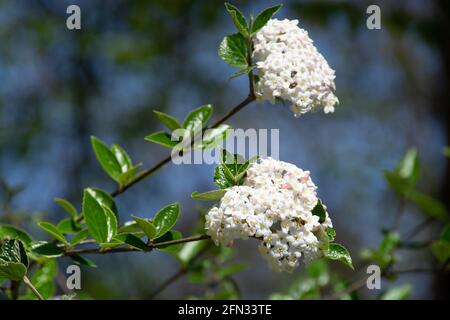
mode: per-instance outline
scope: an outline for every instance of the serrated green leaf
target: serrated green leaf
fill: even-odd
[[[169,148],[173,148],[179,144],[180,142],[172,140],[171,137],[172,136],[167,133],[162,131],[160,131],[149,135],[145,137],[145,140],[156,143],[165,147]]]
[[[409,298],[412,292],[412,288],[411,285],[405,284],[407,285],[398,286],[390,289],[385,293],[381,296],[381,300],[405,300]]]
[[[120,166],[120,173],[118,176],[123,173],[128,171],[129,170],[133,167],[132,162],[129,156],[122,147],[121,147],[117,144],[113,144],[110,149]]]
[[[1,224],[0,227],[0,240],[7,239],[16,239],[22,241],[26,247],[28,247],[32,241],[31,237],[28,233],[21,229],[17,227],[11,225],[5,224]]]
[[[266,9],[261,12],[255,19],[251,27],[251,35],[253,35],[257,33],[260,29],[262,29],[273,16],[282,6],[281,4]]]
[[[236,67],[240,69],[244,69],[248,67],[248,60],[247,62],[248,51],[246,41],[244,37],[239,33],[235,34],[229,35],[224,38],[219,46],[219,50],[218,51],[219,57],[231,66]]]
[[[449,217],[447,213],[444,205],[439,201],[425,194],[416,191],[412,191],[407,194],[407,198],[414,202],[417,206],[426,216],[443,221],[448,221]]]
[[[234,185],[234,179],[229,177],[231,176],[226,172],[228,171],[224,165],[219,165],[215,167],[214,172],[214,177],[213,179],[214,183],[222,189],[225,189],[230,187]]]
[[[327,235],[330,242],[335,240],[336,233],[335,229],[329,227],[325,230]]]
[[[37,242],[32,244],[32,253],[50,258],[54,258],[62,256],[64,252],[63,248],[60,247],[53,243],[45,242]]]
[[[102,205],[97,199],[95,190],[88,188],[84,190],[83,203],[83,211],[85,219],[86,224],[90,234],[98,243],[106,243],[110,241],[114,235],[114,219],[111,218],[111,214],[112,210],[106,211],[107,206]],[[116,230],[117,228],[117,219],[115,222]],[[113,214],[114,218],[116,216]]]
[[[150,240],[154,239],[154,238],[156,235],[156,228],[155,226],[150,220],[142,218],[132,215],[132,217],[136,222],[139,226],[144,232]]]
[[[175,224],[179,216],[180,212],[180,207],[178,203],[174,203],[168,205],[157,212],[153,220],[153,224],[155,225],[157,233],[156,234],[155,239],[162,236],[172,228]]]
[[[54,198],[55,203],[56,203],[67,212],[71,215],[73,219],[76,219],[78,214],[77,210],[76,209],[70,202],[64,199],[60,198]]]
[[[222,189],[218,189],[220,190],[213,190],[201,193],[197,192],[196,191],[191,194],[191,197],[196,200],[207,201],[217,201],[221,199],[226,192],[226,190]]]
[[[26,266],[24,264],[17,262],[0,262],[0,277],[8,279],[17,281],[21,281],[26,274],[27,270]]]
[[[48,222],[41,222],[37,224],[40,227],[56,239],[61,242],[67,245],[68,245],[68,243],[66,239],[62,233],[60,231],[57,226],[54,225]]]
[[[75,234],[72,238],[70,242],[70,246],[72,247],[78,244],[82,241],[86,239],[89,235],[89,233],[88,229],[83,229]]]
[[[14,239],[6,240],[0,243],[0,263],[9,262],[16,262],[21,263],[28,267],[29,260],[24,246],[20,240]]]
[[[247,21],[245,17],[241,11],[236,7],[235,6],[225,2],[225,6],[232,19],[234,24],[238,30],[244,37],[248,35],[248,29],[249,29]]]
[[[208,105],[204,105],[197,108],[191,111],[186,117],[183,123],[184,128],[192,133],[200,132],[207,123],[211,116],[213,112],[213,107],[209,104]]]
[[[319,217],[319,223],[323,223],[325,220],[326,216],[326,212],[324,208],[320,199],[319,199],[317,203],[313,209],[312,209],[311,213],[314,215]]]
[[[345,247],[339,244],[335,243],[330,243],[328,247],[328,250],[324,251],[324,256],[329,259],[333,260],[337,260],[342,262],[344,263],[352,269],[354,269],[352,262],[352,259],[349,253]]]
[[[182,126],[177,119],[165,113],[158,111],[155,110],[153,111],[159,119],[169,130],[173,131],[177,129],[182,128]]]
[[[182,238],[182,234],[179,231],[171,230],[167,232],[162,236],[160,237],[153,243],[155,244],[168,241],[178,240]],[[159,246],[157,247],[159,250],[173,254],[177,254],[181,249],[183,246],[183,244],[177,244],[173,245],[169,245]]]
[[[109,176],[115,180],[122,172],[120,163],[117,160],[114,154],[106,144],[102,141],[94,136],[91,136],[91,143],[95,154],[97,159],[102,167]]]

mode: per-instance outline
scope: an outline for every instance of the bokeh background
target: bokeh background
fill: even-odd
[[[20,193],[10,201],[3,187],[0,221],[20,225],[36,236],[47,237],[34,224],[44,217],[56,221],[65,215],[52,200],[55,196],[70,199],[80,208],[83,187],[96,186],[112,191],[115,185],[100,168],[91,149],[89,138],[92,133],[109,143],[120,143],[136,161],[151,166],[167,155],[167,149],[145,141],[142,137],[163,128],[151,111],[155,109],[183,118],[192,108],[208,103],[214,104],[216,119],[247,95],[246,77],[227,80],[234,71],[217,57],[217,47],[224,35],[233,32],[234,27],[221,1],[159,0],[70,0],[0,0],[0,177],[11,186],[22,187]],[[383,170],[392,169],[409,147],[418,147],[422,167],[419,189],[449,204],[449,164],[442,151],[449,139],[450,51],[450,7],[447,1],[286,1],[277,18],[298,19],[336,72],[337,94],[341,102],[333,115],[311,114],[295,119],[286,106],[263,104],[251,104],[228,123],[237,128],[280,128],[280,159],[310,170],[333,218],[339,241],[347,246],[356,261],[361,248],[377,246],[382,237],[382,230],[393,225],[398,204],[383,177]],[[150,178],[135,186],[117,199],[123,222],[132,214],[149,217],[166,204],[177,201],[181,202],[182,214],[176,228],[188,235],[198,219],[199,203],[190,198],[191,191],[212,189],[213,166],[201,165],[177,166],[170,164]],[[155,252],[151,254],[126,254],[94,257],[98,269],[83,269],[83,294],[96,299],[117,298],[144,298],[178,268],[175,259],[168,254]],[[267,298],[272,292],[283,291],[302,271],[290,275],[271,272],[251,242],[240,242],[235,260],[246,262],[247,268],[237,276],[243,298]],[[418,273],[401,276],[396,283],[411,283],[414,287],[412,298],[440,298],[449,296],[448,277]],[[158,298],[182,298],[202,290],[181,278],[161,294]],[[66,7],[71,4],[80,5],[82,13],[82,31],[71,31],[66,28]],[[382,30],[368,30],[366,26],[366,9],[369,4],[379,4],[382,15]],[[432,259],[430,254],[401,252],[401,266],[426,266]],[[233,2],[247,14],[259,11],[278,2],[257,0]],[[400,225],[400,231],[408,230],[423,219],[420,212],[408,206]],[[419,235],[425,239],[437,231],[432,227]],[[362,291],[363,297],[371,297],[374,293]],[[342,268],[343,273],[351,279],[352,273]],[[332,264],[333,269],[341,270],[337,264]],[[62,260],[61,267],[70,262]]]

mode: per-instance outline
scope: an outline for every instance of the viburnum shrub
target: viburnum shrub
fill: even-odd
[[[236,284],[229,277],[243,268],[238,264],[222,268],[218,266],[231,258],[227,247],[239,247],[239,240],[253,240],[257,249],[273,270],[291,272],[304,262],[315,286],[300,292],[298,288],[288,294],[277,294],[278,298],[304,298],[329,284],[328,271],[323,258],[340,261],[353,268],[349,252],[340,244],[334,242],[336,235],[331,218],[337,219],[318,196],[317,188],[309,171],[292,164],[270,158],[245,160],[241,156],[222,150],[221,163],[214,168],[213,181],[220,189],[203,192],[192,192],[192,199],[217,203],[201,216],[201,224],[192,235],[185,237],[174,228],[182,210],[178,203],[167,204],[150,218],[131,215],[127,222],[120,221],[115,198],[171,161],[173,153],[151,167],[142,170],[142,164],[135,164],[123,148],[116,144],[109,146],[97,137],[92,137],[91,142],[94,153],[101,167],[117,184],[117,189],[110,193],[96,187],[84,188],[81,210],[67,200],[56,198],[56,203],[69,215],[56,224],[44,221],[37,223],[52,239],[43,241],[34,239],[25,231],[10,225],[0,225],[0,283],[11,283],[4,291],[12,298],[18,298],[21,282],[29,288],[23,298],[49,299],[55,295],[54,281],[57,275],[56,259],[66,257],[78,264],[95,267],[95,263],[87,258],[88,254],[109,254],[134,251],[146,253],[158,250],[174,255],[182,266],[182,274],[189,274],[192,282],[201,283],[208,272],[219,270],[214,278],[229,290]],[[169,130],[149,134],[145,139],[173,150],[187,137],[172,140],[172,132],[182,129],[190,134],[203,135],[201,150],[214,148],[225,139],[229,126],[225,122],[253,101],[262,100],[287,103],[296,117],[307,112],[321,110],[326,113],[333,112],[338,100],[335,94],[334,71],[315,47],[307,32],[299,27],[298,20],[278,20],[273,18],[282,5],[269,8],[249,20],[233,5],[226,3],[225,7],[237,29],[236,33],[226,36],[219,46],[218,53],[221,59],[238,70],[231,78],[247,75],[249,85],[248,96],[214,123],[208,124],[214,109],[207,104],[190,111],[182,122],[163,112],[155,111],[155,115]],[[432,218],[446,219],[441,207],[429,197],[414,190],[418,169],[417,153],[410,151],[395,171],[386,172],[386,179],[403,201],[410,200],[429,213]],[[391,269],[396,260],[395,251],[400,245],[398,234],[390,230],[379,249],[364,250],[363,258],[375,262],[383,269],[383,277],[394,273]],[[432,243],[432,250],[442,263],[448,261],[448,229],[440,239]],[[219,248],[208,262],[199,262],[199,258],[213,243]],[[189,142],[183,146],[183,152],[188,152],[193,146]],[[215,297],[234,298],[234,293]]]

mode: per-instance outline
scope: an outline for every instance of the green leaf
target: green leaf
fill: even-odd
[[[345,247],[339,244],[335,243],[330,243],[328,249],[329,250],[324,251],[324,256],[329,259],[334,260],[338,260],[344,263],[352,269],[354,269],[352,262],[352,259],[349,253]]]
[[[324,208],[320,199],[319,199],[317,203],[313,209],[312,209],[311,213],[314,215],[319,217],[319,223],[323,223],[325,220],[326,216],[326,212]]]
[[[89,235],[89,233],[88,229],[84,229],[80,231],[73,236],[70,242],[70,246],[72,247],[78,244],[82,241],[86,239]]]
[[[20,240],[13,239],[7,240],[0,243],[0,263],[7,262],[16,262],[21,263],[28,267],[29,260],[25,249],[23,244]]]
[[[193,133],[199,132],[207,123],[211,116],[213,112],[213,108],[209,103],[208,105],[204,105],[197,108],[191,111],[186,117],[183,123],[183,127],[187,130]]]
[[[400,236],[397,232],[391,231],[390,232],[386,232],[384,236],[383,241],[381,242],[379,250],[381,254],[391,254],[398,246],[400,242]]]
[[[85,221],[90,234],[98,243],[106,243],[110,241],[115,234],[114,229],[118,230],[117,229],[117,220],[114,220],[111,216],[112,210],[105,210],[106,206],[102,205],[98,200],[96,191],[90,188],[84,189],[83,204],[83,212],[85,217]],[[115,218],[114,213],[112,216]]]
[[[117,144],[113,144],[110,149],[120,166],[120,173],[119,175],[129,170],[133,167],[132,162],[128,154]]]
[[[182,248],[178,253],[177,257],[181,264],[185,266],[189,265],[189,264],[192,260],[200,251],[204,249],[208,242],[204,241],[196,241],[194,242],[189,242],[184,244]]]
[[[54,258],[62,256],[64,252],[63,248],[60,247],[53,243],[45,242],[37,242],[32,245],[32,253],[50,258]]]
[[[56,226],[48,222],[42,222],[38,223],[38,226],[45,230],[45,231],[51,235],[56,239],[61,242],[67,245],[68,245],[68,243],[64,236]]]
[[[399,176],[398,173],[391,171],[384,171],[384,176],[387,182],[391,189],[398,193],[400,195],[405,195],[411,188],[407,181]]]
[[[255,19],[251,27],[251,34],[252,36],[257,33],[260,29],[262,29],[273,16],[282,6],[281,4],[266,9],[261,12]]]
[[[443,229],[440,236],[440,240],[442,240],[450,243],[450,224],[447,224]]]
[[[112,210],[109,207],[103,206],[103,208],[107,218],[107,222],[110,227],[110,231],[112,235],[113,236],[117,234],[118,226],[118,222],[116,216]]]
[[[118,176],[122,173],[121,166],[117,159],[115,155],[106,144],[99,139],[94,136],[91,136],[91,143],[95,154],[98,161],[108,175],[115,180],[116,180]]]
[[[201,193],[197,192],[196,191],[191,194],[191,197],[196,200],[207,201],[217,201],[221,199],[224,195],[226,192],[226,190],[222,189],[218,189],[220,190],[213,190]]]
[[[127,171],[122,173],[117,179],[120,184],[124,184],[128,182],[136,173],[141,167],[142,165],[142,163],[140,163],[135,166],[131,168]]]
[[[219,165],[215,167],[214,172],[214,183],[222,189],[225,189],[230,187],[234,185],[234,178],[229,176],[228,169],[223,165]]]
[[[119,220],[117,207],[114,200],[109,193],[106,192],[98,188],[90,188],[90,193],[95,199],[98,203],[105,207],[107,207],[113,211],[117,219],[118,222]]]
[[[145,251],[149,251],[150,249],[141,239],[134,235],[130,233],[126,233],[128,234],[119,234],[114,237],[114,241],[115,240],[122,242],[140,250]]]
[[[171,135],[167,134],[166,132],[160,131],[149,135],[145,137],[145,140],[156,143],[165,147],[169,148],[173,148],[179,144],[180,142],[172,140],[171,139]]]
[[[426,216],[443,221],[448,221],[449,217],[447,213],[444,205],[439,201],[425,194],[416,191],[412,191],[407,194],[408,199],[414,202],[417,206]]]
[[[150,220],[142,218],[132,215],[132,217],[136,222],[139,226],[144,232],[150,240],[154,239],[154,238],[156,235],[156,228],[155,226]]]
[[[180,207],[178,203],[174,203],[169,205],[168,205],[160,210],[154,217],[153,222],[156,228],[156,234],[155,239],[162,236],[172,228],[175,224],[179,216],[180,211]]]
[[[327,235],[330,242],[335,240],[336,233],[335,229],[331,228],[328,228],[325,230]]]
[[[89,259],[86,258],[79,255],[71,255],[70,258],[76,263],[80,265],[86,265],[93,268],[96,268],[97,266],[94,262]]]
[[[140,230],[141,230],[138,224],[134,220],[132,221],[128,221],[123,224],[118,230],[118,233],[127,233],[136,232]]]
[[[80,224],[75,222],[72,218],[65,218],[58,223],[57,227],[59,231],[63,234],[71,234],[81,230],[81,226]]]
[[[153,243],[156,244],[162,242],[177,240],[182,239],[182,235],[179,231],[171,230],[167,232],[163,235],[163,236],[157,239],[158,240]],[[184,244],[175,244],[173,245],[169,245],[159,246],[157,247],[159,250],[173,254],[177,254],[182,248]]]
[[[218,53],[219,57],[231,66],[236,67],[240,69],[244,69],[248,67],[248,60],[247,62],[248,51],[246,41],[244,37],[239,33],[235,34],[229,35],[224,38],[219,46]]]
[[[238,263],[228,266],[224,267],[220,269],[219,268],[218,275],[220,279],[224,279],[242,271],[246,268],[246,265],[243,263]]]
[[[248,24],[245,17],[241,11],[236,7],[235,6],[228,3],[225,3],[225,5],[226,9],[232,18],[234,24],[238,30],[244,37],[248,35],[248,28],[249,30]]]
[[[255,66],[248,66],[242,69],[241,69],[235,73],[230,76],[229,77],[230,80],[245,74],[247,74],[249,73],[257,67]]]
[[[403,158],[397,166],[396,171],[401,178],[408,180],[410,185],[413,186],[415,185],[419,176],[420,170],[420,166],[417,149],[413,148],[408,150]]]
[[[44,299],[48,299],[54,296],[56,291],[56,287],[54,281],[56,277],[57,273],[57,263],[55,259],[51,259],[43,263],[34,273],[31,279],[31,281],[38,292],[42,295]],[[25,299],[36,299],[36,296],[32,293],[30,289],[28,289]]]
[[[441,264],[442,264],[446,263],[449,258],[450,260],[450,243],[442,240],[433,241],[431,245],[431,250],[432,252]]]
[[[28,233],[21,229],[17,227],[11,225],[5,224],[1,224],[0,227],[0,240],[5,239],[16,239],[22,241],[26,247],[28,247],[32,241],[31,237]]]
[[[211,149],[215,147],[224,141],[225,141],[228,134],[228,130],[231,128],[230,126],[225,124],[220,124],[217,128],[207,129],[204,134],[201,142],[199,145],[195,145],[196,148],[200,148],[204,150]]]
[[[412,292],[412,288],[410,285],[406,284],[407,285],[398,286],[390,289],[385,293],[381,296],[381,300],[405,300],[409,298]]]
[[[60,198],[54,198],[54,201],[62,208],[71,215],[73,219],[76,219],[78,214],[78,213],[75,207],[68,201],[64,199]]]
[[[177,129],[182,128],[181,124],[179,123],[177,119],[165,113],[154,110],[153,112],[154,112],[159,119],[169,130],[173,131]]]
[[[26,274],[27,270],[26,266],[24,264],[17,262],[0,262],[0,277],[8,279],[17,281],[21,281]]]

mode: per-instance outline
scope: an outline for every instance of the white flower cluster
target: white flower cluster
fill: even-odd
[[[216,244],[231,246],[236,239],[247,239],[251,237],[262,239],[258,249],[274,270],[292,272],[299,264],[299,259],[308,262],[321,256],[320,246],[321,242],[317,235],[321,226],[325,229],[333,226],[327,212],[325,221],[320,225],[318,217],[312,214],[312,210],[317,203],[316,188],[309,175],[309,171],[304,171],[292,164],[268,158],[250,165],[243,185],[230,188],[222,198],[219,207],[213,207],[206,216],[206,226],[207,232]]]
[[[323,109],[325,113],[334,112],[334,106],[339,100],[334,94],[335,86],[334,82],[335,73],[324,58],[317,50],[307,32],[297,26],[299,20],[282,20],[272,19],[254,36],[254,47],[253,58],[259,71],[259,80],[256,84],[256,94],[259,99],[269,100],[272,104],[278,99],[291,103],[291,109],[296,117],[312,110]]]

